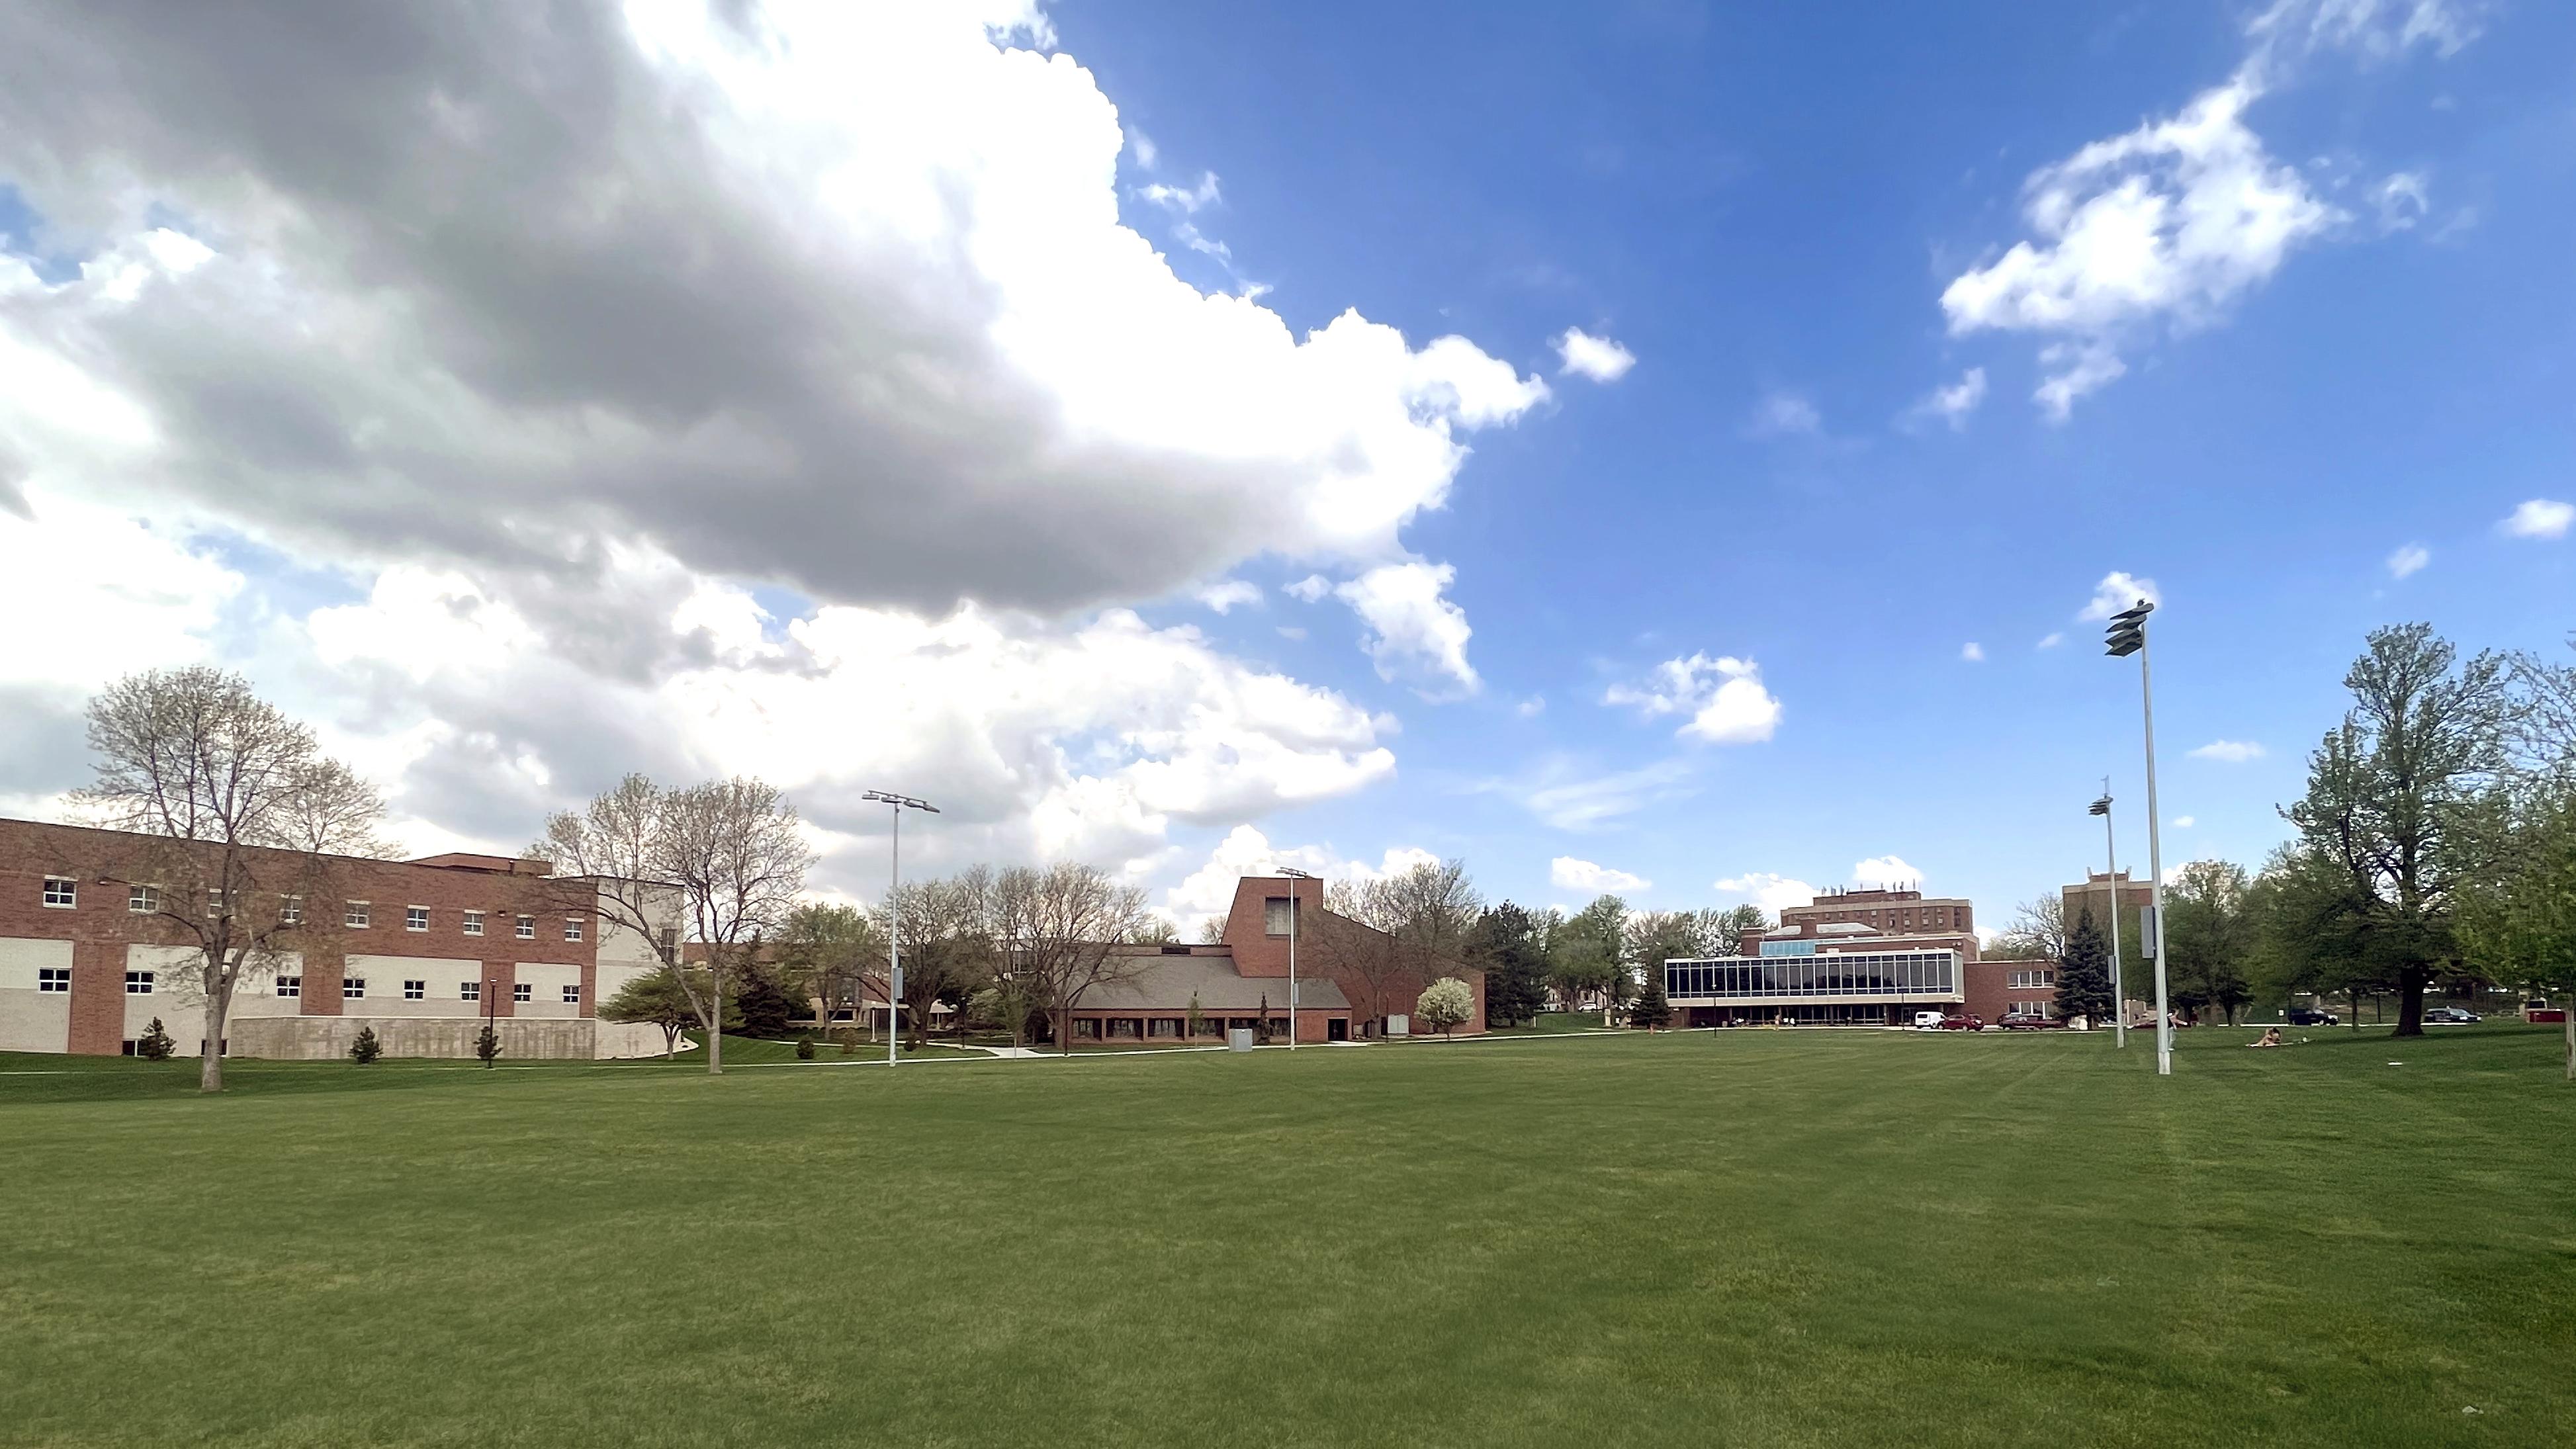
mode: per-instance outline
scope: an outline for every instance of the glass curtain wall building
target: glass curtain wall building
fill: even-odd
[[[1959,1008],[1965,1001],[1959,952],[1931,949],[1876,952],[1828,952],[1675,960],[1666,962],[1666,992],[1675,1012],[1688,1026],[1784,1020],[1823,1024],[1903,1024],[1915,1010]]]

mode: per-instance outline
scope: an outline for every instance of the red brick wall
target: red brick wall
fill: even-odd
[[[1290,896],[1292,886],[1299,905],[1300,932],[1324,912],[1324,881],[1275,877],[1244,877],[1239,880],[1237,892],[1227,917],[1224,940],[1233,953],[1238,973],[1249,978],[1288,975],[1288,938],[1266,933],[1265,904],[1269,898]],[[1332,978],[1351,1004],[1354,1022],[1370,1018],[1367,984],[1354,976],[1334,970],[1301,948],[1299,958],[1300,970]],[[1411,973],[1402,973],[1384,986],[1384,1013],[1412,1015],[1414,1001],[1429,982]],[[1476,1004],[1471,1021],[1457,1029],[1462,1034],[1481,1033],[1486,1030],[1484,973],[1458,962],[1445,973],[1468,981]]]
[[[580,966],[584,1016],[592,1015],[600,925],[593,904],[579,885],[520,874],[340,858],[332,860],[332,899],[307,899],[304,910],[311,929],[289,947],[303,953],[301,1014],[339,1015],[346,953],[478,960],[500,951],[510,958],[486,967],[501,976],[500,1015],[511,1015],[508,990],[517,960]],[[131,944],[194,944],[176,924],[127,910],[127,882],[106,878],[136,838],[114,832],[0,819],[0,936],[74,941],[70,1051],[114,1055],[122,1049],[125,956]],[[75,910],[43,907],[42,880],[49,875],[67,876],[80,883]],[[371,902],[369,927],[342,927],[343,904],[352,898]],[[404,910],[412,905],[431,909],[429,930],[407,931]],[[485,910],[485,935],[468,937],[463,930],[463,910]],[[535,939],[518,941],[513,917],[523,912],[538,918]],[[585,917],[584,941],[563,941],[564,916]],[[193,1043],[197,1033],[167,1022],[174,1037]]]

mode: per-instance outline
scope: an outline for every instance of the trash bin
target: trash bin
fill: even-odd
[[[1253,1049],[1255,1042],[1255,1031],[1250,1028],[1230,1028],[1225,1035],[1229,1051],[1247,1052]]]

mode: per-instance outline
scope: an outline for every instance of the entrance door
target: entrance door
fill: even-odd
[[[1327,1040],[1331,1042],[1348,1041],[1349,1025],[1347,1018],[1327,1018]]]

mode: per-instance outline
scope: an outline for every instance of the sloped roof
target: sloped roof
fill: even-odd
[[[1232,956],[1203,946],[1186,955],[1167,955],[1152,946],[1121,953],[1140,958],[1140,968],[1132,978],[1098,985],[1083,995],[1077,1010],[1186,1012],[1195,993],[1202,1012],[1258,1011],[1266,994],[1270,1008],[1283,1011],[1287,1008],[1287,981],[1280,977],[1244,977],[1237,972]],[[1348,1010],[1348,999],[1330,978],[1319,974],[1298,978],[1299,1009]]]

